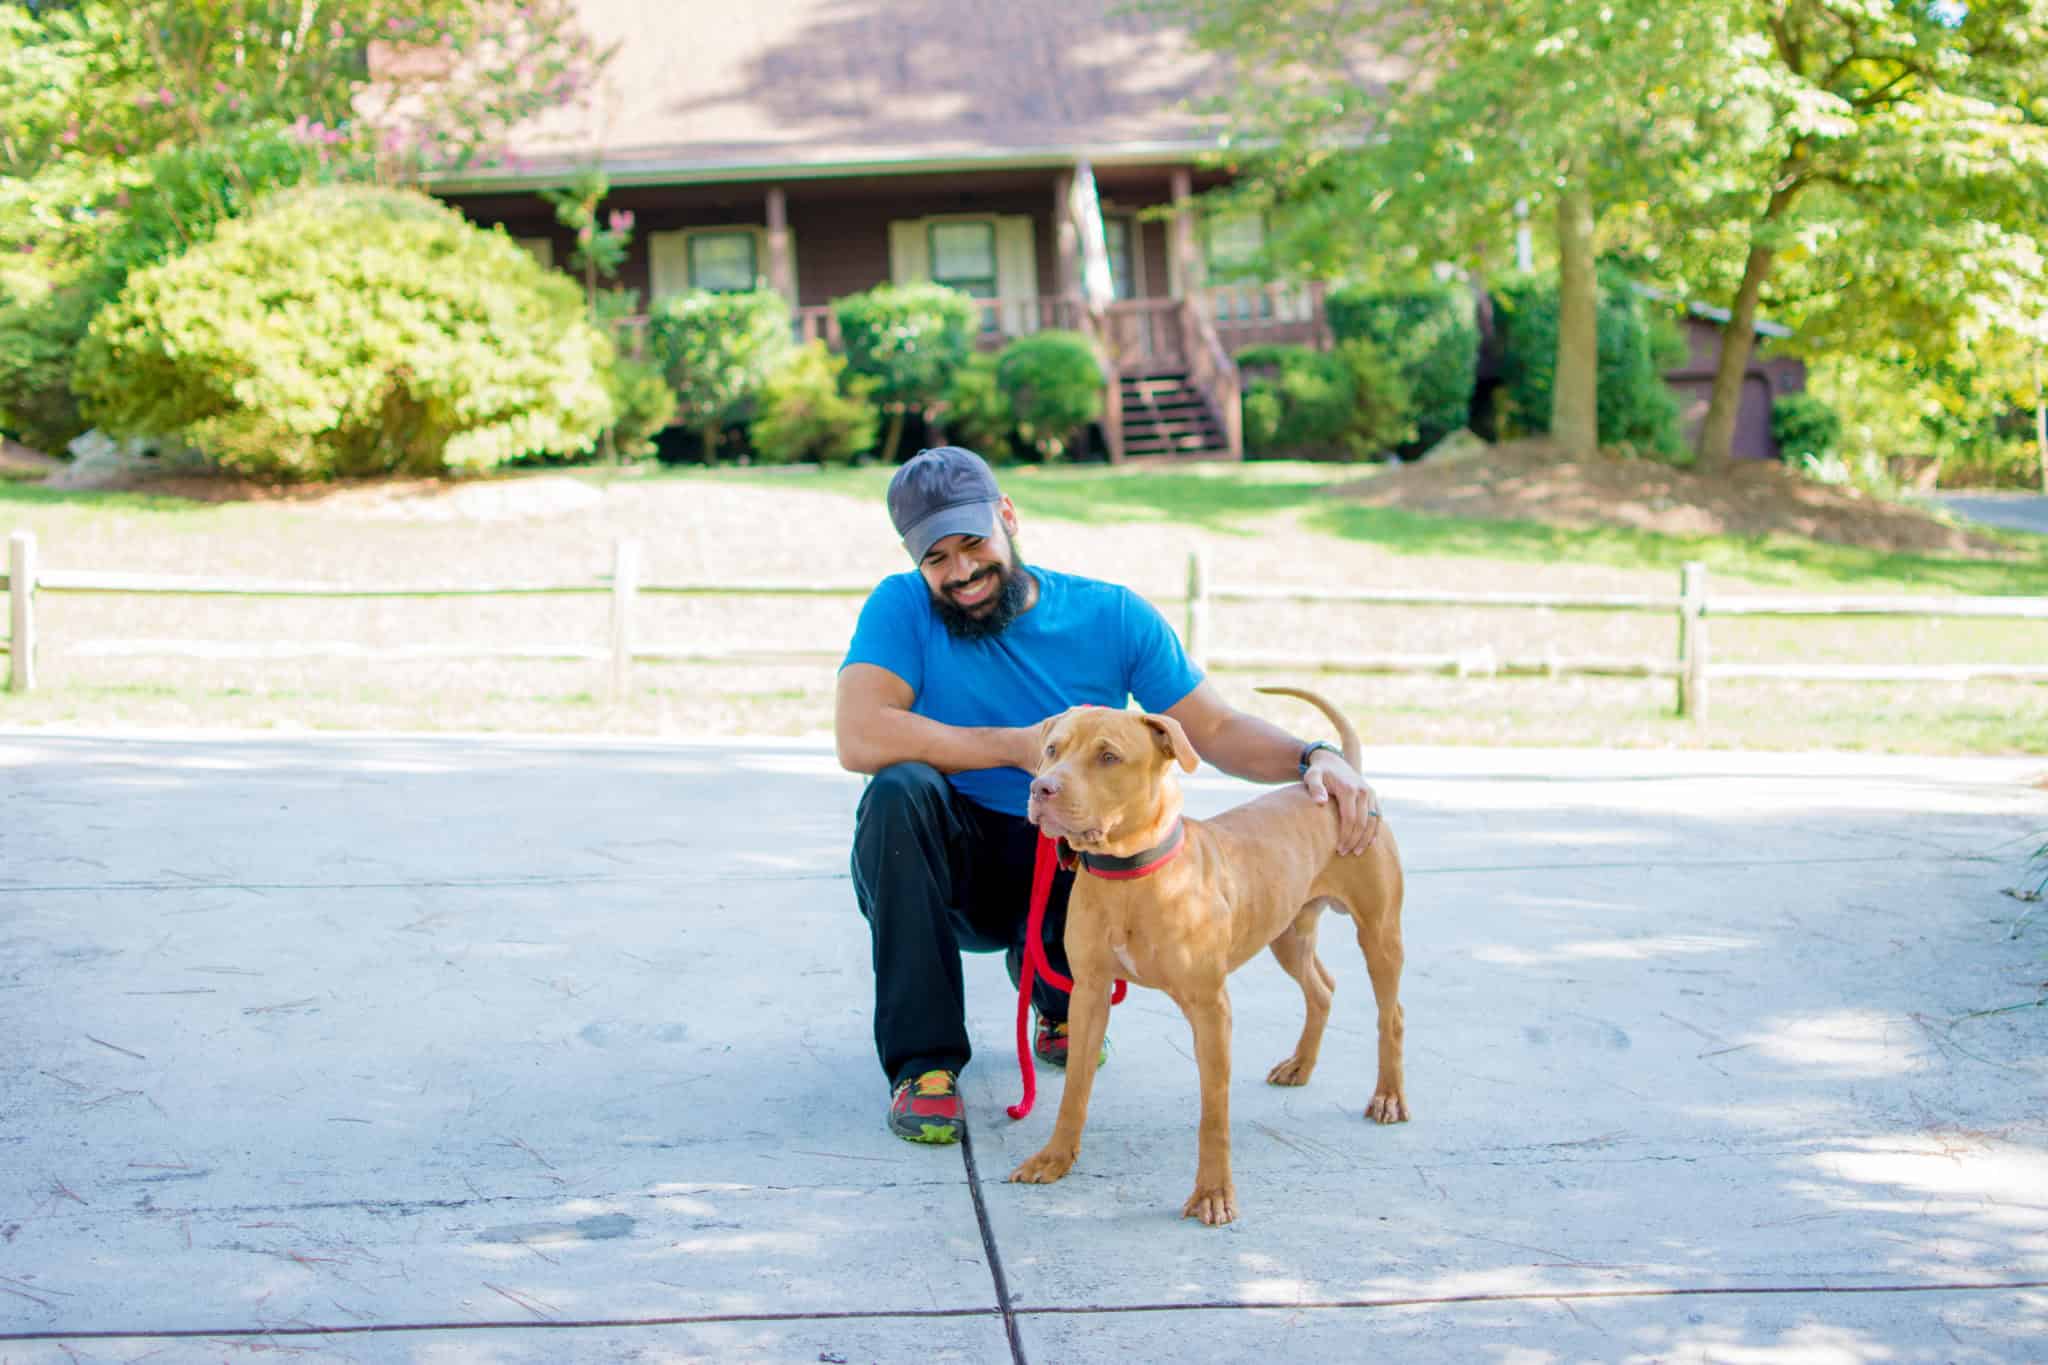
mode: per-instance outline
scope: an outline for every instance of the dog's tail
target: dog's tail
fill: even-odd
[[[1359,766],[1361,755],[1360,743],[1356,732],[1342,713],[1327,700],[1313,692],[1284,686],[1265,686],[1254,689],[1261,693],[1289,696],[1308,702],[1322,712],[1337,730],[1343,756],[1354,769]]]

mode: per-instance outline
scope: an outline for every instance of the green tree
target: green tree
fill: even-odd
[[[835,313],[844,341],[849,372],[874,381],[873,397],[890,414],[881,457],[884,463],[894,463],[908,412],[930,412],[946,402],[957,373],[972,353],[979,316],[970,298],[958,291],[931,282],[904,285],[886,284],[835,301]]]
[[[715,462],[724,426],[749,420],[770,375],[782,366],[793,345],[788,304],[780,294],[769,290],[728,293],[691,290],[660,300],[650,320],[650,349],[677,396],[680,414],[699,429],[705,463]]]
[[[1598,234],[1605,209],[1660,193],[1691,125],[1661,117],[1664,97],[1698,55],[1690,6],[1658,0],[1445,0],[1425,6],[1383,0],[1164,0],[1155,7],[1191,13],[1200,43],[1236,57],[1243,75],[1231,109],[1241,139],[1264,150],[1247,155],[1253,191],[1286,210],[1275,254],[1325,274],[1371,269],[1385,285],[1390,267],[1419,274],[1443,264],[1481,269],[1500,260],[1518,204],[1547,204],[1562,287],[1550,429],[1567,454],[1586,454],[1597,441]]]
[[[2048,0],[1778,0],[1766,6],[1714,0],[1700,6],[1723,31],[1721,59],[1701,69],[1693,99],[1702,155],[1686,192],[1657,207],[1655,227],[1701,289],[1733,302],[1698,455],[1703,469],[1727,465],[1758,315],[1765,311],[1799,330],[1804,347],[1874,349],[1902,346],[1931,361],[1979,328],[2001,329],[1997,299],[2017,273],[2037,299],[2044,284],[2034,246],[2048,226],[2048,205],[2040,189],[2048,155]]]
[[[69,362],[93,315],[115,297],[129,272],[195,246],[272,190],[313,180],[399,180],[492,158],[506,129],[532,114],[571,99],[590,85],[605,58],[579,30],[571,0],[538,0],[513,6],[487,0],[88,0],[59,6],[0,0],[0,299],[0,423],[56,445],[76,433]]]

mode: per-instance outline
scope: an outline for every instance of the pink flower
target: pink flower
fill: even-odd
[[[166,107],[170,107],[176,102],[173,93],[167,88],[160,88],[157,94],[159,102]]]
[[[610,231],[617,233],[631,232],[635,220],[632,211],[615,211],[609,215],[608,224]]]

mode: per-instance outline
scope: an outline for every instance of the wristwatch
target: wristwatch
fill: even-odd
[[[1326,741],[1316,740],[1305,745],[1300,752],[1298,763],[1299,774],[1305,778],[1314,755],[1319,750],[1325,750],[1342,756],[1342,751],[1336,746]]]

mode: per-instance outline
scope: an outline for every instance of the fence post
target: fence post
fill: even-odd
[[[9,545],[9,595],[10,603],[9,692],[27,693],[34,687],[35,633],[34,595],[36,583],[36,544],[33,532],[17,531],[11,535]]]
[[[1705,723],[1708,701],[1706,670],[1709,652],[1706,618],[1706,568],[1702,562],[1688,561],[1682,566],[1678,634],[1679,673],[1677,701],[1677,715],[1690,718],[1696,725]]]
[[[1208,594],[1206,557],[1200,548],[1189,553],[1187,572],[1187,605],[1184,647],[1190,659],[1198,669],[1205,669],[1205,655],[1208,648],[1210,629],[1210,605]]]
[[[610,617],[610,699],[615,705],[625,702],[630,676],[632,639],[632,615],[637,591],[642,545],[635,539],[622,539],[615,542]]]

